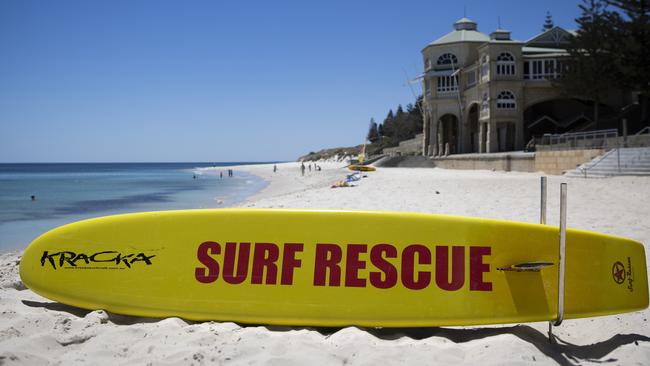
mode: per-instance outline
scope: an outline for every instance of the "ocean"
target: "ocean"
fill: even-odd
[[[232,206],[264,188],[267,183],[257,176],[241,171],[234,171],[233,177],[228,177],[229,166],[248,164],[244,163],[65,163],[51,164],[0,164],[0,251],[23,249],[38,236],[55,227],[83,219],[122,213],[179,209],[216,208]]]

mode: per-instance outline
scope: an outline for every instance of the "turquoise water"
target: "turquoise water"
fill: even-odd
[[[229,166],[247,163],[117,163],[81,164],[0,164],[0,250],[22,249],[38,236],[46,231],[58,226],[83,219],[121,213],[162,210],[229,207],[238,203],[265,187],[266,182],[254,175],[236,170],[231,178],[227,176]],[[201,168],[216,167],[212,171]],[[223,171],[223,178],[218,174]]]

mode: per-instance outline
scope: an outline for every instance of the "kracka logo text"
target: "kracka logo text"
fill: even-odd
[[[114,267],[124,267],[131,268],[134,263],[143,262],[147,265],[152,265],[151,259],[156,255],[147,255],[143,253],[135,253],[124,254],[114,251],[102,251],[91,254],[77,253],[70,251],[64,251],[52,253],[44,250],[41,260],[41,265],[45,266],[47,261],[55,269],[65,267],[71,267],[86,266],[99,263],[106,265],[111,265]]]

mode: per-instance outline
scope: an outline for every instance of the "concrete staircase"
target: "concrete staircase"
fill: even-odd
[[[565,174],[566,177],[595,178],[601,178],[613,176],[650,176],[650,147],[641,147],[637,148],[620,148],[620,152],[616,149],[609,150],[607,153],[592,160]],[[619,168],[619,153],[620,155],[620,171]]]

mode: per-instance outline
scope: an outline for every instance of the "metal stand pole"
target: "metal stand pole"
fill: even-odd
[[[541,188],[540,209],[540,224],[546,224],[546,212],[547,190],[547,178],[546,176],[542,176],[540,182],[541,180]]]
[[[621,173],[620,158],[620,147],[621,149],[620,139],[617,134],[616,142],[617,140],[617,160],[618,172]]]
[[[559,259],[558,282],[558,296],[557,317],[554,322],[549,322],[549,340],[552,344],[553,340],[552,327],[561,325],[564,315],[565,278],[566,250],[566,223],[567,189],[567,183],[562,183],[560,187],[560,213],[559,248]]]

